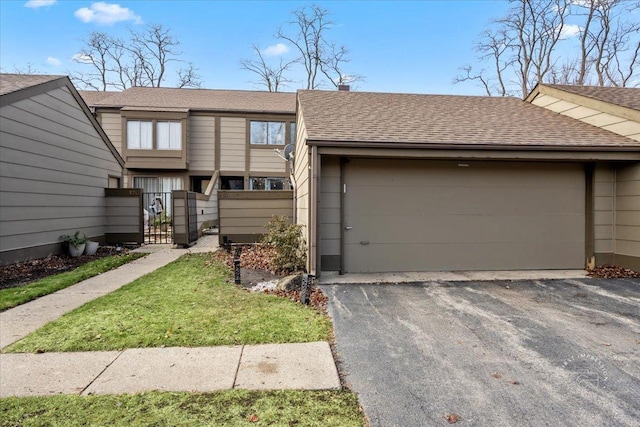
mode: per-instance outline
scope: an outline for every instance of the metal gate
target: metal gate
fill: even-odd
[[[153,193],[143,193],[143,197],[144,237],[144,244],[173,244],[172,231],[172,192],[155,192]]]

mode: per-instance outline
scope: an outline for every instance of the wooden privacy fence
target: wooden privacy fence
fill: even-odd
[[[143,209],[142,190],[138,189],[109,189],[105,189],[106,215],[106,220],[105,239],[107,244],[128,243],[135,243],[139,244],[143,243]]]
[[[232,190],[222,190],[218,192],[219,238],[219,244],[238,243],[251,243],[259,241],[266,232],[266,226],[273,216],[286,216],[291,220],[293,216],[293,191],[254,191]]]
[[[173,239],[174,244],[188,246],[192,244],[202,235],[204,230],[212,227],[218,224],[217,211],[218,213],[217,199],[217,195],[208,196],[204,194],[185,191],[173,191],[172,196],[172,201],[173,205],[172,209],[173,215],[172,219]]]

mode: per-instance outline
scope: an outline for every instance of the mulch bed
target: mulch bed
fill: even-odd
[[[5,266],[0,266],[0,289],[19,287],[48,276],[72,270],[79,266],[94,260],[105,257],[126,252],[126,249],[117,250],[114,246],[100,246],[96,254],[91,256],[85,255],[75,258],[73,258],[68,255],[54,255],[44,258],[26,261]]]
[[[588,272],[588,277],[601,278],[640,278],[640,272],[633,271],[633,270],[616,266],[604,265],[605,266],[596,267],[592,270]]]
[[[251,245],[243,245],[240,258],[241,274],[242,287],[249,288],[258,283],[278,279],[293,273],[285,271],[279,271],[272,265],[271,260],[276,255],[276,249],[272,246],[260,244],[255,244]],[[326,314],[327,302],[327,297],[317,286],[311,286],[310,306],[322,311]],[[275,290],[266,290],[265,293],[289,299],[300,304],[300,289],[283,291]],[[233,270],[233,248],[219,251],[213,255],[214,259],[220,260]]]

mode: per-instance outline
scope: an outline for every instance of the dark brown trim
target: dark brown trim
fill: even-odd
[[[142,244],[142,233],[108,233],[104,236],[106,236],[106,243],[110,245],[120,244],[125,243],[135,243]]]
[[[595,263],[595,211],[595,197],[594,193],[595,181],[595,163],[587,163],[585,166],[585,253],[586,265],[588,266]]]
[[[595,253],[595,265],[598,266],[609,265],[613,265],[614,263],[614,254],[612,253]]]
[[[345,200],[346,196],[344,190],[346,182],[345,178],[346,166],[348,159],[342,156],[340,159],[340,266],[339,270],[341,275],[346,274],[345,265],[345,229],[346,225],[345,220]]]
[[[48,244],[30,247],[4,251],[0,252],[0,266],[2,266],[33,259],[45,258],[50,255],[57,255],[63,253],[63,247],[61,243],[51,243],[53,244]]]
[[[261,241],[264,235],[265,234],[219,234],[219,243],[220,245],[224,244],[224,238],[226,237],[228,242],[235,243],[256,243]]]
[[[341,259],[340,255],[321,255],[321,271],[341,271]]]
[[[215,170],[220,171],[221,141],[221,116],[215,116],[214,133],[214,164]]]
[[[346,156],[367,158],[371,157],[386,158],[435,159],[468,159],[487,160],[542,161],[577,162],[592,161],[640,161],[640,146],[626,151],[614,152],[603,148],[599,151],[589,151],[581,152],[542,150],[537,151],[531,150],[513,150],[494,148],[485,150],[460,148],[452,149],[442,147],[410,146],[405,146],[389,144],[371,145],[364,147],[342,144],[338,146],[318,146],[319,153],[326,155]]]
[[[242,200],[265,199],[293,199],[293,191],[289,190],[254,191],[238,190],[218,190],[218,201],[223,200]]]
[[[308,146],[329,147],[366,148],[421,149],[436,150],[445,150],[516,151],[548,151],[555,152],[559,151],[570,152],[637,152],[640,148],[640,143],[635,144],[631,143],[627,146],[611,145],[585,146],[549,145],[532,145],[522,144],[518,145],[498,144],[461,144],[439,143],[368,142],[347,140],[343,141],[320,140],[306,139]]]
[[[613,264],[619,266],[640,272],[640,257],[636,257],[627,255],[618,254],[614,254],[614,260]]]

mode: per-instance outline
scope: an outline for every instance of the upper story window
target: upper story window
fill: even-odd
[[[127,123],[127,149],[153,149],[152,138],[152,121],[130,120]]]
[[[182,130],[181,121],[158,121],[156,125],[157,133],[157,149],[166,150],[181,150]]]
[[[250,143],[258,145],[285,145],[285,122],[265,121],[250,121]]]
[[[153,149],[164,150],[182,150],[182,121],[164,121],[142,120],[127,120],[127,149],[149,150]],[[155,123],[155,133],[152,131]]]
[[[291,144],[295,144],[296,140],[296,124],[297,123],[294,122],[290,123],[290,142]]]

